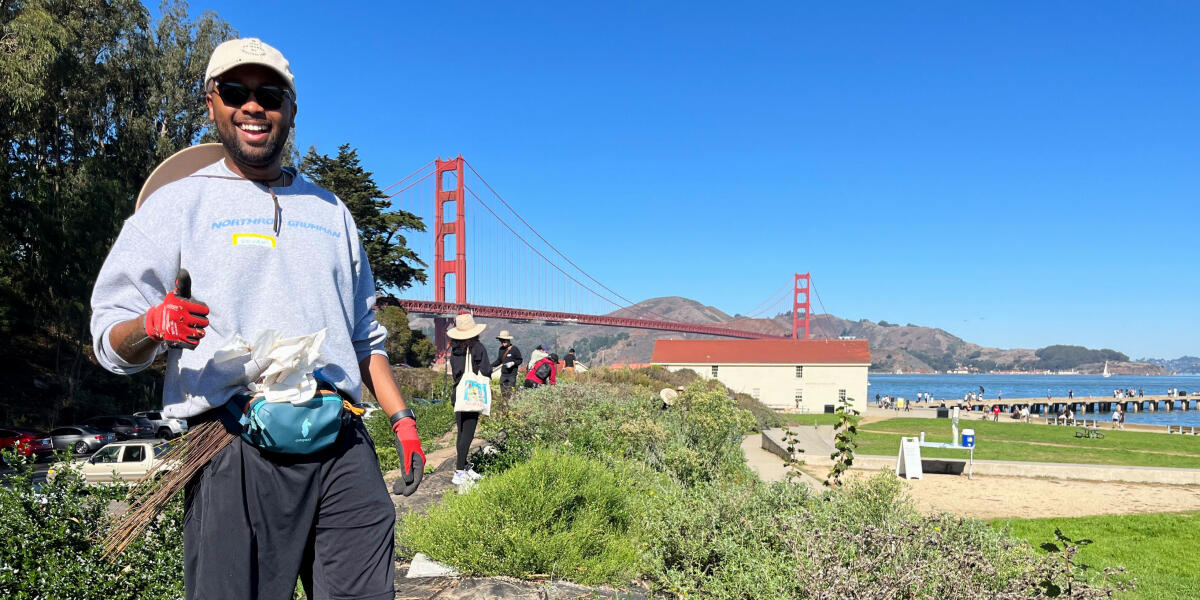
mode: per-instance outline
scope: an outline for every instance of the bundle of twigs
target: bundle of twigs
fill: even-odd
[[[221,422],[214,420],[198,425],[176,441],[174,446],[163,455],[161,464],[142,478],[129,493],[130,506],[116,521],[103,539],[103,554],[110,560],[114,559],[139,536],[162,512],[172,496],[180,490],[220,451],[236,438]]]

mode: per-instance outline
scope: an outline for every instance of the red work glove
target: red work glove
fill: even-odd
[[[208,305],[190,299],[190,276],[182,269],[176,284],[176,289],[167,295],[162,303],[150,308],[145,315],[144,322],[145,333],[150,338],[158,342],[166,341],[170,346],[191,349],[196,347],[204,334],[204,328],[210,324],[207,318],[209,311]]]
[[[402,479],[396,481],[393,487],[393,493],[409,496],[416,491],[421,482],[426,459],[417,432],[415,416],[411,409],[403,409],[390,417],[393,430],[396,436],[396,449],[402,466],[403,474]]]

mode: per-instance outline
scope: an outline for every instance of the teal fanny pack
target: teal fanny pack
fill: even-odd
[[[267,402],[263,396],[236,396],[226,405],[239,416],[243,429],[241,437],[258,448],[275,453],[302,455],[316,452],[332,444],[337,438],[346,417],[343,407],[343,398],[331,384],[320,380],[318,388],[312,399],[299,403],[285,402]]]

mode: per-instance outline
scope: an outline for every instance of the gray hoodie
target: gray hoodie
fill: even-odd
[[[266,187],[233,174],[221,161],[156,191],[125,223],[100,272],[93,291],[91,328],[97,360],[107,369],[118,374],[136,373],[152,363],[129,364],[114,352],[108,335],[116,323],[136,317],[160,302],[172,288],[180,267],[191,273],[193,298],[210,306],[210,325],[196,350],[168,350],[164,389],[164,412],[175,418],[193,416],[223,403],[247,386],[253,373],[245,362],[214,364],[210,359],[237,334],[252,342],[261,330],[275,329],[285,337],[307,335],[327,327],[321,375],[357,401],[362,392],[358,363],[372,354],[383,354],[386,331],[374,318],[374,280],[350,213],[335,195],[297,176],[291,186],[274,188],[280,204],[279,234],[275,234],[274,202]]]

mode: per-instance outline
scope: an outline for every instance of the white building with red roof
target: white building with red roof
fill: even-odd
[[[825,412],[827,406],[837,406],[842,399],[850,399],[854,408],[864,413],[867,404],[868,369],[871,362],[868,340],[822,340],[759,339],[755,340],[657,340],[650,362],[673,371],[689,369],[706,379],[717,379],[733,391],[749,394],[772,409],[805,412]]]

